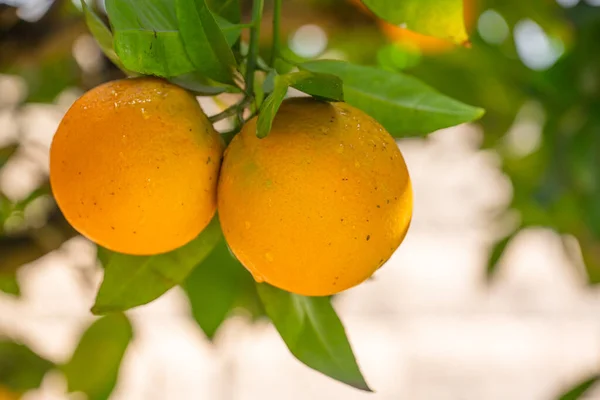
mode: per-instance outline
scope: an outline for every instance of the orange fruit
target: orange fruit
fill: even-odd
[[[257,118],[250,120],[226,149],[218,186],[218,209],[224,235],[233,253],[258,281],[265,281],[284,290],[303,295],[330,295],[357,285],[372,275],[395,251],[405,237],[412,215],[412,190],[406,164],[394,140],[380,124],[363,112],[344,103],[328,103],[308,98],[297,98],[284,101],[275,118],[269,135],[263,139],[255,137]]]
[[[392,41],[401,45],[410,50],[416,50],[423,53],[430,54],[440,53],[449,51],[455,48],[455,44],[448,40],[426,35],[404,28],[394,25],[376,17],[360,0],[350,0],[350,2],[357,6],[361,10],[377,18],[377,22],[384,34]],[[476,0],[464,0],[464,20],[468,31],[471,31],[476,22],[477,14]]]
[[[50,154],[50,181],[57,204],[73,227],[89,239],[113,251],[138,255],[151,255],[170,251],[184,245],[196,237],[210,221],[216,211],[216,188],[223,146],[220,138],[193,96],[180,87],[157,78],[137,78],[110,82],[92,89],[76,101],[63,118],[53,139]]]

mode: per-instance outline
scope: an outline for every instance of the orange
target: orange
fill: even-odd
[[[364,12],[366,12],[378,19],[377,22],[384,34],[392,41],[401,45],[410,50],[416,50],[423,53],[430,54],[440,53],[450,51],[456,47],[451,41],[418,33],[411,30],[394,25],[376,17],[368,9],[360,0],[349,0],[355,5]],[[467,30],[470,31],[475,25],[477,16],[476,9],[476,0],[464,0],[464,17]]]
[[[76,101],[63,118],[53,139],[50,154],[50,179],[55,199],[66,218],[82,235],[111,250],[128,254],[147,255],[162,253],[178,248],[195,238],[210,221],[216,211],[216,188],[223,147],[220,138],[201,109],[196,99],[182,88],[156,78],[137,78],[110,82],[92,89]]]
[[[412,190],[406,164],[394,140],[380,124],[363,112],[344,103],[328,103],[308,98],[285,100],[276,116],[269,134],[264,140],[255,137],[257,118],[250,120],[226,149],[218,189],[218,209],[224,235],[233,253],[258,281],[265,281],[284,290],[303,295],[330,295],[357,285],[372,275],[395,251],[405,236],[412,216]]]

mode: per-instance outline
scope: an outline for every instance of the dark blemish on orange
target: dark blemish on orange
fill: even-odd
[[[211,158],[209,155],[206,162],[206,164],[209,164],[211,162]]]
[[[97,204],[97,202],[94,202],[93,205],[96,206]]]
[[[380,205],[377,205],[377,208],[380,208]]]
[[[82,175],[82,174],[81,170],[79,173],[78,171],[78,175]]]
[[[343,218],[339,220],[342,222],[345,220]]]
[[[386,199],[387,204],[391,203],[390,202],[389,198],[387,201]]]
[[[112,228],[110,229],[115,230],[115,227],[113,226],[110,227]]]
[[[110,195],[114,196],[115,194],[115,192],[111,192]]]
[[[370,235],[367,235],[366,240],[367,241],[371,240],[370,239]]]
[[[330,242],[327,244],[330,246],[333,244]]]
[[[137,234],[137,232],[135,231],[133,231],[133,234]]]

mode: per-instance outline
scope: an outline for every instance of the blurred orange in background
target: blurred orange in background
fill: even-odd
[[[387,22],[377,17],[363,4],[361,0],[348,0],[366,13],[376,18],[379,26],[382,31],[391,41],[399,44],[408,49],[427,54],[432,54],[446,52],[452,50],[456,45],[450,41],[431,36],[424,35],[396,25]],[[466,29],[470,33],[475,25],[477,17],[477,0],[464,0],[464,17]]]

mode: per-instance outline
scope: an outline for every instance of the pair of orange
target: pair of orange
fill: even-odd
[[[307,98],[284,101],[274,121],[270,134],[264,140],[256,137],[256,119],[250,120],[225,150],[223,142],[193,96],[180,87],[156,78],[138,78],[110,82],[91,90],[75,102],[62,121],[52,143],[50,158],[50,178],[56,201],[67,219],[80,233],[102,246],[118,252],[139,255],[150,255],[171,251],[191,241],[206,227],[218,208],[220,221],[226,241],[235,255],[256,279],[295,293],[307,295],[329,295],[356,285],[365,280],[388,259],[404,238],[412,215],[412,190],[405,162],[392,137],[372,118],[345,103],[327,103]]]

